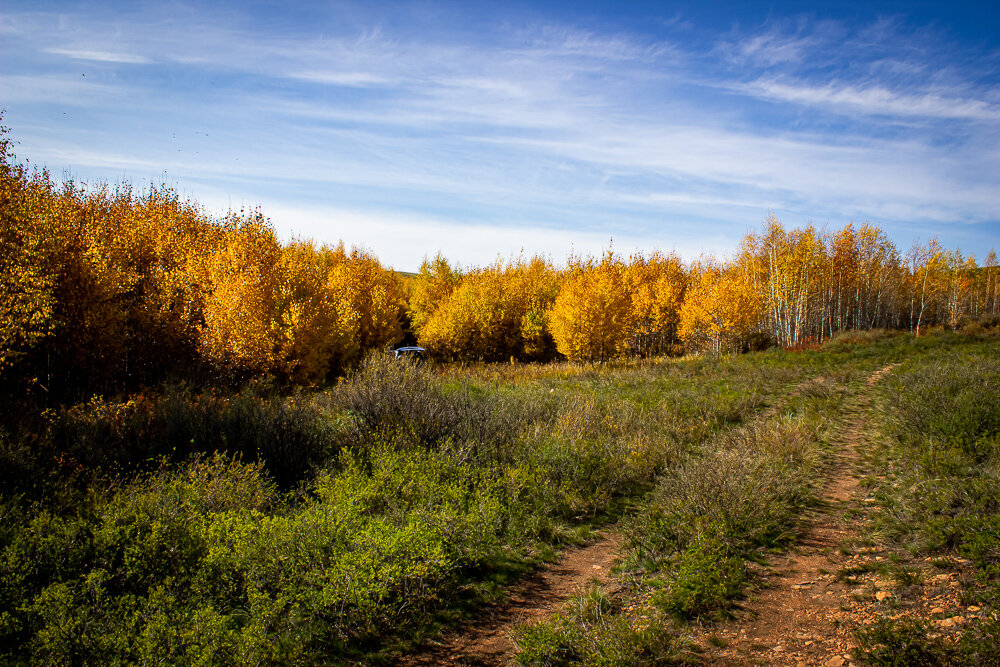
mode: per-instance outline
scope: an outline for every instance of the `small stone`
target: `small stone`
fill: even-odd
[[[973,605],[968,607],[968,611],[971,613],[977,613],[981,611],[981,607]]]
[[[954,621],[950,618],[940,619],[936,623],[941,627],[951,627],[954,625]]]
[[[935,607],[930,610],[930,614],[940,614],[944,612],[943,608],[939,606]]]
[[[806,662],[802,660],[800,660],[796,663],[796,667],[806,667]]]
[[[964,617],[959,615],[951,618],[950,620],[956,625],[964,625],[968,620]]]
[[[875,595],[877,601],[882,601],[893,596],[889,591],[878,591]]]
[[[824,663],[825,667],[844,667],[848,662],[843,656],[837,655],[830,658]]]

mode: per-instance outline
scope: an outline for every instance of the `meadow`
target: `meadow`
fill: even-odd
[[[518,634],[519,664],[658,664],[698,660],[684,641],[686,623],[712,623],[755,583],[749,564],[796,540],[801,513],[814,502],[835,428],[852,396],[877,369],[900,363],[878,386],[883,440],[869,453],[886,500],[875,521],[877,535],[915,553],[960,553],[975,561],[979,579],[969,594],[992,606],[1000,592],[996,450],[1000,425],[996,335],[941,330],[922,337],[884,332],[841,335],[818,349],[588,364],[421,366],[373,354],[342,382],[324,389],[283,392],[262,383],[227,393],[178,385],[116,401],[98,399],[28,417],[0,437],[3,490],[0,529],[0,652],[10,664],[387,664],[489,601],[503,599],[505,586],[607,524],[617,524],[625,536],[618,595],[590,591],[545,623],[523,627]],[[975,660],[996,627],[969,627],[962,643],[939,648],[916,627],[887,624],[865,639],[866,655],[877,664],[892,642]]]

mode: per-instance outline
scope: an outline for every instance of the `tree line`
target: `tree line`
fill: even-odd
[[[590,361],[706,350],[743,350],[824,340],[842,331],[881,328],[906,329],[918,334],[932,326],[957,327],[967,319],[998,315],[1000,284],[996,255],[992,250],[981,264],[933,239],[901,253],[878,225],[866,224],[826,232],[811,225],[787,230],[773,215],[728,258],[704,257],[692,262],[659,252],[622,256],[610,250],[597,257],[572,257],[561,267],[547,257],[518,257],[464,270],[440,255],[425,261],[416,276],[391,272],[366,250],[299,240],[281,242],[270,222],[255,210],[213,216],[165,186],[137,192],[127,185],[87,188],[73,182],[56,183],[48,172],[17,163],[3,133],[0,190],[0,384],[53,397],[122,391],[175,379],[225,383],[263,375],[284,384],[320,384],[341,375],[369,350],[390,348],[407,338],[424,346],[433,358],[456,361],[543,361],[561,358]]]

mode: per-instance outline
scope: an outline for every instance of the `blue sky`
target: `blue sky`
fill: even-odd
[[[1000,11],[996,2],[781,3],[379,2],[266,3],[58,2],[6,0],[0,16],[0,101],[20,158],[77,180],[169,184],[218,215],[230,208],[260,207],[286,239],[296,235],[365,246],[394,268],[412,270],[437,251],[468,267],[524,251],[546,253],[560,263],[571,253],[598,253],[613,237],[615,250],[675,250],[690,260],[702,253],[726,255],[771,212],[787,225],[840,228],[849,221],[879,223],[903,250],[932,236],[981,260],[990,248],[1000,249]]]

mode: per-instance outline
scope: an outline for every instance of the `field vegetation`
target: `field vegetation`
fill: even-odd
[[[648,664],[696,659],[684,638],[686,624],[722,618],[754,580],[750,565],[797,538],[803,510],[813,504],[843,407],[876,369],[901,363],[879,386],[881,408],[892,417],[871,457],[884,502],[873,518],[877,536],[915,554],[960,553],[975,562],[979,579],[971,595],[993,606],[999,589],[997,334],[1000,293],[995,254],[982,264],[930,241],[902,256],[876,226],[787,230],[774,218],[745,240],[735,258],[686,264],[674,255],[575,257],[559,268],[546,258],[514,258],[481,268],[459,268],[438,255],[412,277],[389,271],[365,250],[278,239],[270,222],[251,210],[215,218],[167,188],[83,187],[17,163],[3,134],[0,210],[0,661],[12,664],[384,664],[505,592],[502,586],[612,521],[625,533],[620,593],[585,592],[552,619],[518,631],[521,664]],[[861,640],[865,657],[877,662],[903,642],[913,650],[973,660],[991,650],[992,625],[971,627],[958,645],[941,648],[919,627],[887,624]],[[440,365],[392,361],[385,351],[402,340],[418,341]]]

